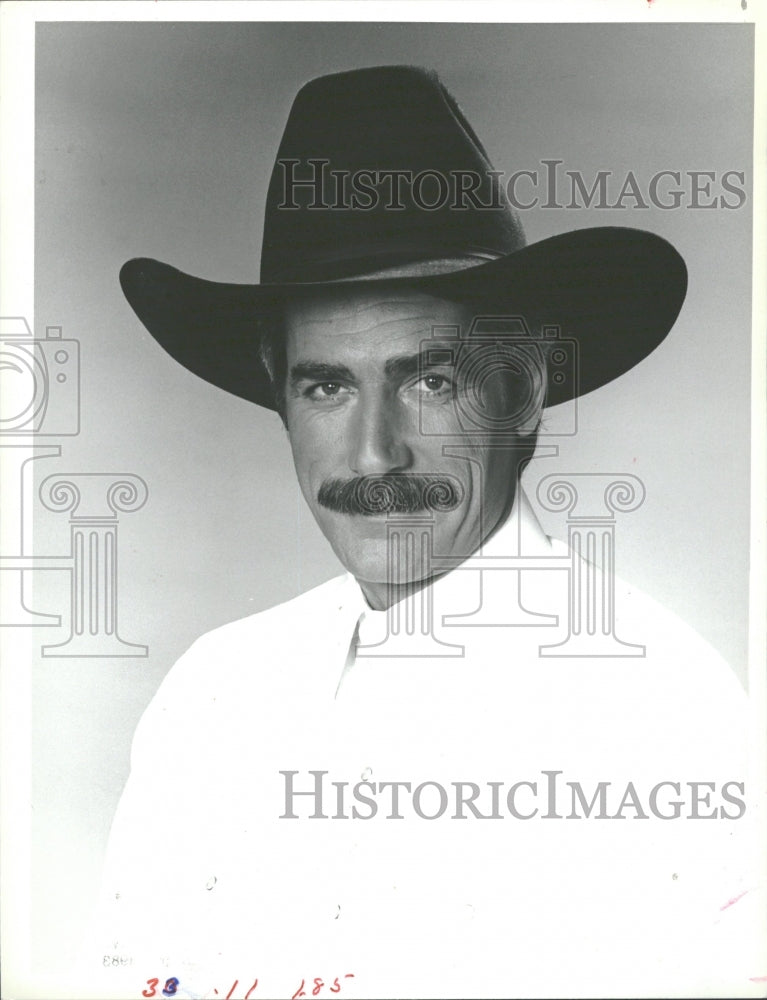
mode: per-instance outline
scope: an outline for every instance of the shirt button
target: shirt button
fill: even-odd
[[[208,880],[205,887],[208,891],[212,890],[217,883],[217,879],[215,876],[211,876]]]
[[[372,776],[372,768],[368,767],[365,767],[361,774],[361,780],[365,781],[369,780]]]

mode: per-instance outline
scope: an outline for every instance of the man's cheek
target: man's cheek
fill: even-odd
[[[417,423],[417,436],[425,447],[431,446],[437,451],[441,450],[440,439],[462,433],[466,430],[462,425],[457,404],[452,400],[444,404],[423,403],[418,409],[415,419]]]
[[[298,482],[307,501],[311,504],[316,496],[316,492],[322,480],[321,474],[318,469],[317,450],[312,448],[305,438],[291,437],[290,443],[294,468]]]

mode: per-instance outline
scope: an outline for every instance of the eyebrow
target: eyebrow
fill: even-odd
[[[303,381],[321,382],[354,381],[354,377],[350,369],[346,365],[309,361],[296,363],[290,370],[289,381],[292,387]]]
[[[455,364],[453,351],[449,348],[442,348],[434,346],[412,355],[396,356],[387,360],[384,366],[384,372],[387,378],[399,380],[438,367],[451,367]],[[344,364],[309,361],[295,363],[290,370],[289,381],[292,388],[302,381],[323,382],[333,382],[337,381],[352,382],[356,381],[354,373]]]
[[[454,352],[449,348],[442,348],[434,346],[412,355],[403,355],[389,359],[385,364],[385,372],[387,377],[399,379],[424,372],[437,367],[452,367],[455,362]]]

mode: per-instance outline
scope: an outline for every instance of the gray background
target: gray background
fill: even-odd
[[[134,472],[148,481],[148,506],[120,522],[120,617],[122,638],[150,645],[148,659],[37,660],[33,669],[33,908],[35,959],[48,968],[62,964],[75,944],[94,891],[111,817],[128,770],[130,738],[139,716],[172,663],[197,635],[217,625],[283,601],[338,573],[338,565],[300,499],[279,418],[216,390],[169,360],[140,324],[121,295],[116,274],[130,256],[153,256],[210,279],[249,282],[257,277],[263,198],[276,149],[294,93],[307,79],[326,72],[387,62],[419,63],[438,69],[501,170],[538,169],[541,158],[558,158],[590,182],[598,169],[611,170],[619,180],[631,169],[644,185],[659,170],[751,171],[753,30],[730,25],[106,24],[38,24],[36,39],[36,333],[54,323],[82,343],[82,432],[63,443],[63,457],[38,462],[39,478],[54,472]],[[745,674],[748,564],[751,229],[749,203],[740,210],[529,211],[522,214],[529,242],[580,226],[625,224],[652,230],[674,242],[689,264],[689,299],[670,337],[643,365],[579,404],[580,434],[559,440],[560,458],[538,460],[526,473],[530,485],[549,472],[632,472],[646,483],[647,501],[618,524],[618,571],[686,619],[725,656],[742,679]],[[66,517],[36,510],[35,545],[39,553],[63,553],[69,544]],[[66,612],[68,598],[63,574],[37,574],[33,605],[37,611]],[[543,520],[550,533],[566,538],[565,521],[549,515]],[[41,643],[65,639],[63,629],[38,630]]]

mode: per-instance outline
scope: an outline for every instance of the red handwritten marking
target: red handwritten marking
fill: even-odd
[[[180,984],[178,979],[174,977],[167,980],[163,992],[163,996],[171,996],[175,994]],[[155,978],[146,981],[148,988],[142,991],[142,997],[156,997],[156,990],[160,980]],[[310,994],[314,997],[318,996],[327,984],[318,976],[313,981],[313,987]],[[340,977],[335,977],[329,989],[331,993],[339,993],[341,989]],[[305,990],[306,982],[302,979],[301,984],[292,999],[308,996]],[[257,977],[243,999],[249,1000],[258,986],[259,981]],[[239,984],[239,980],[235,980],[225,1000],[233,1000],[233,995]],[[342,978],[356,978],[354,973],[346,973]],[[217,998],[220,992],[214,988],[213,993]]]
[[[750,890],[746,890],[737,896],[732,898],[722,906],[720,908],[720,912],[725,910],[736,903],[746,895]]]
[[[767,975],[763,976],[749,977],[749,981],[756,983],[767,982]]]

